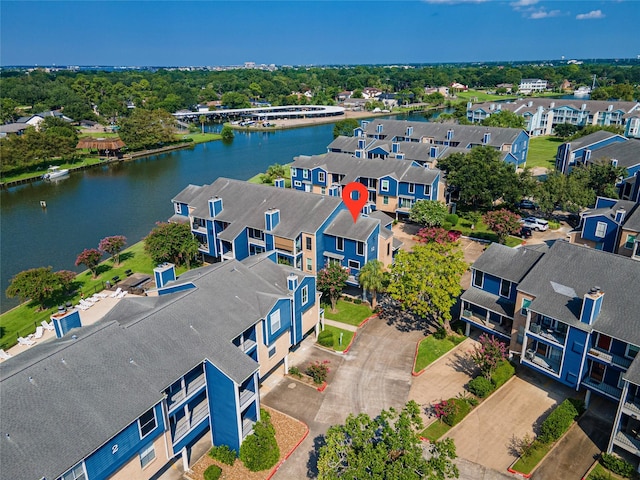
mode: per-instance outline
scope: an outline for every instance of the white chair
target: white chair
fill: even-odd
[[[84,311],[88,310],[89,307],[86,306],[80,303],[75,307],[77,308]]]
[[[27,338],[22,337],[18,337],[18,343],[23,346],[30,346],[35,344],[36,342],[31,340]]]
[[[110,297],[115,298],[119,295],[122,291],[121,287],[118,287],[110,296]]]
[[[44,320],[41,322],[42,328],[43,326],[45,330],[50,331],[54,331],[55,329],[54,325],[53,327],[53,322],[48,322]]]
[[[100,292],[93,295],[94,297],[103,298],[107,298],[108,296],[109,295],[103,292]]]
[[[36,330],[35,334],[33,338],[38,339],[42,338],[42,337],[44,333],[44,327],[42,326],[38,326]]]
[[[2,349],[0,349],[0,359],[5,360],[6,360],[12,357],[12,355],[7,352],[6,352]]]
[[[120,292],[116,298],[120,299],[127,295],[128,293],[128,291],[124,290]]]

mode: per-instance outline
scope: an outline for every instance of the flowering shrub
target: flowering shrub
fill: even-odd
[[[423,243],[435,242],[440,244],[456,242],[461,237],[461,232],[453,230],[449,231],[440,227],[426,227],[419,230],[417,234],[418,240]]]
[[[480,369],[483,375],[488,379],[490,379],[493,372],[500,363],[507,358],[507,348],[506,344],[500,341],[493,336],[483,333],[479,338],[480,345],[475,348],[475,351],[470,354],[472,360]]]
[[[469,412],[471,409],[471,405],[463,398],[449,398],[451,399],[441,401],[433,406],[436,417],[448,425],[453,426],[460,422]]]
[[[457,409],[456,404],[452,399],[447,400],[442,400],[438,403],[434,404],[433,407],[435,414],[437,418],[443,421],[447,418],[452,416],[456,413]]]
[[[328,364],[330,363],[327,359],[321,362],[317,361],[309,365],[305,371],[305,373],[311,377],[316,384],[321,384],[325,381],[329,373],[329,369]]]

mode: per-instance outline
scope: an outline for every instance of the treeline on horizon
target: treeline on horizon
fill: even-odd
[[[247,106],[250,99],[267,102],[273,105],[304,104],[334,104],[337,94],[344,90],[354,91],[372,86],[388,93],[413,94],[414,102],[425,99],[424,87],[447,86],[456,81],[470,87],[495,89],[499,84],[508,83],[517,86],[522,78],[541,78],[547,80],[550,88],[560,91],[561,84],[567,79],[574,87],[592,84],[592,76],[596,75],[601,97],[631,100],[640,98],[640,63],[630,60],[625,62],[548,65],[517,64],[493,65],[442,65],[413,68],[382,66],[357,66],[334,68],[312,67],[283,67],[274,71],[255,69],[239,69],[220,71],[195,70],[187,71],[165,69],[155,70],[127,70],[109,71],[95,70],[46,72],[40,69],[31,71],[3,69],[0,73],[0,123],[15,121],[22,114],[61,109],[65,115],[76,120],[102,120],[129,115],[127,104],[150,110],[161,109],[171,113],[183,109],[191,109],[198,104],[219,100],[229,107]],[[311,91],[313,99],[296,94]]]

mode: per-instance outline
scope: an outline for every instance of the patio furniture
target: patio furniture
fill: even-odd
[[[110,296],[110,297],[115,298],[121,293],[122,290],[119,286]]]
[[[35,344],[36,342],[31,340],[27,338],[22,337],[18,337],[18,341],[19,345],[26,346],[31,346]]]
[[[33,338],[37,339],[42,338],[42,337],[44,333],[44,327],[42,326],[38,326],[36,329],[36,330],[35,334]]]
[[[42,328],[43,326],[45,330],[50,331],[54,331],[55,329],[53,325],[53,322],[48,322],[44,320],[41,322]]]
[[[2,349],[0,349],[0,359],[4,360],[8,359],[12,357],[12,355],[7,352],[6,352]]]

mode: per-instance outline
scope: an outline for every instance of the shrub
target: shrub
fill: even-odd
[[[328,368],[329,360],[325,360],[321,362],[317,361],[309,365],[305,371],[305,373],[313,378],[314,383],[318,384],[322,384],[326,379],[329,372],[329,366]]]
[[[446,221],[442,223],[442,228],[446,230],[449,230],[454,226],[449,222]]]
[[[447,333],[444,327],[438,327],[438,328],[433,334],[434,338],[441,340],[445,339],[447,335]]]
[[[445,222],[447,222],[451,224],[452,226],[456,226],[458,223],[459,219],[458,215],[454,214],[449,214],[445,216]]]
[[[505,360],[498,364],[498,365],[491,375],[491,381],[496,389],[503,385],[508,380],[515,374],[515,368],[509,361]]]
[[[549,229],[554,230],[555,230],[559,229],[561,225],[560,224],[559,222],[553,220],[549,220],[551,221],[548,221],[548,225]]]
[[[550,443],[560,438],[572,424],[574,419],[578,416],[578,412],[573,404],[568,399],[565,400],[552,411],[542,424],[540,430],[539,440],[544,443]]]
[[[226,445],[222,445],[218,446],[214,446],[209,452],[209,456],[227,465],[233,466],[236,459],[236,451],[231,449]]]
[[[280,453],[275,437],[275,430],[270,421],[270,416],[265,410],[261,409],[261,420],[254,425],[254,433],[246,437],[240,448],[240,458],[246,467],[252,471],[259,471],[269,469],[279,461]]]
[[[605,453],[603,453],[600,458],[600,462],[604,467],[613,472],[626,478],[633,478],[635,473],[633,465],[621,458],[616,455]]]
[[[290,367],[288,372],[289,374],[297,377],[300,378],[302,377],[302,373],[300,371],[298,367],[293,366],[291,367]]]
[[[219,466],[215,465],[210,465],[204,472],[204,480],[218,480],[222,474],[222,470]]]
[[[329,330],[322,330],[318,336],[317,342],[322,346],[332,348],[334,343],[333,334],[333,332]]]
[[[492,382],[483,376],[478,376],[470,381],[467,386],[467,389],[472,393],[480,398],[484,398],[490,394],[494,389]]]
[[[444,417],[444,422],[451,426],[455,426],[457,424],[470,412],[471,408],[470,404],[466,400],[462,398],[450,399],[456,404],[455,412],[451,415],[445,418]]]
[[[362,305],[362,299],[358,298],[354,299],[354,304],[360,305],[361,303]]]

